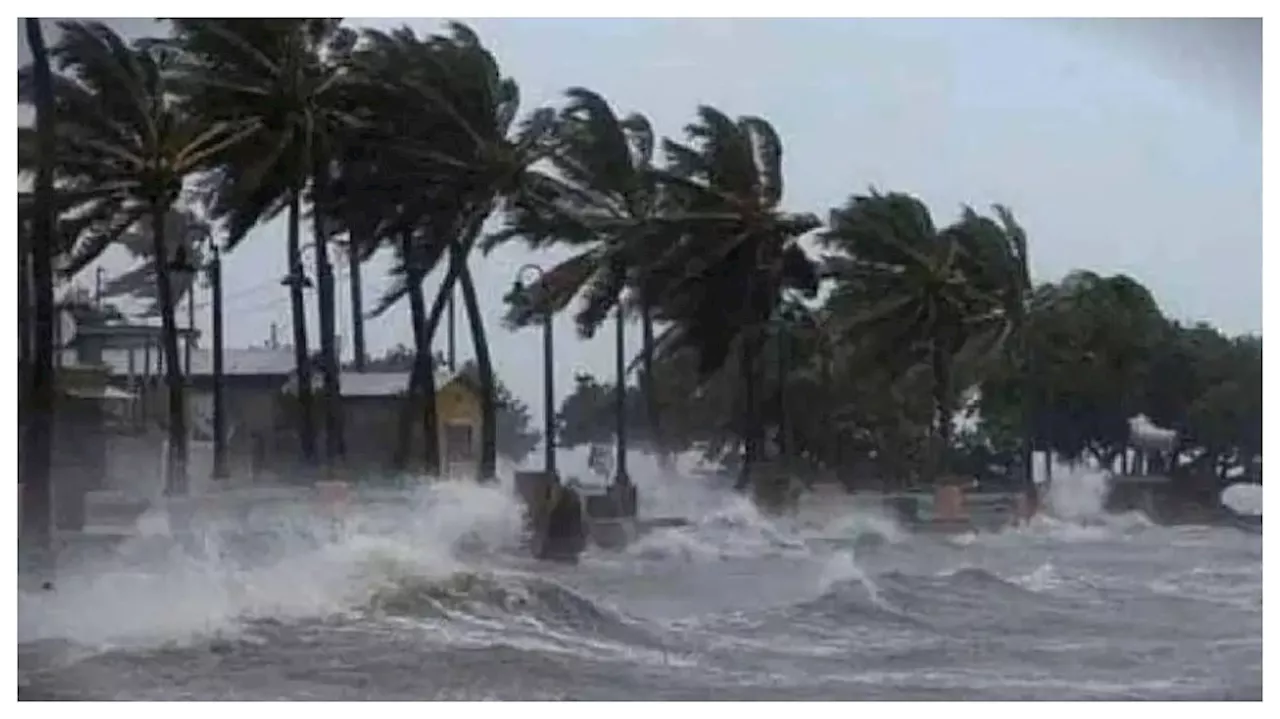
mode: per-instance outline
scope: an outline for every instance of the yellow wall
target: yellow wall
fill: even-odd
[[[480,398],[465,382],[455,381],[438,389],[437,394],[437,421],[440,440],[441,458],[446,463],[444,467],[446,474],[460,474],[469,475],[474,472],[474,464],[479,459],[481,443],[480,439],[482,419]],[[461,466],[448,464],[450,450],[448,446],[446,427],[451,424],[463,424],[471,427],[471,441],[470,454],[474,461]]]

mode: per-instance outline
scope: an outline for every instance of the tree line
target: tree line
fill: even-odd
[[[309,467],[342,463],[341,404],[314,400],[311,377],[319,374],[322,397],[337,395],[333,251],[350,252],[355,287],[360,264],[381,250],[395,254],[394,283],[371,307],[375,316],[407,300],[412,322],[411,392],[429,400],[435,394],[432,344],[447,305],[458,292],[470,331],[483,410],[481,477],[493,476],[497,452],[499,393],[470,263],[506,242],[570,248],[572,255],[509,299],[507,324],[520,326],[575,305],[578,329],[589,337],[613,317],[621,357],[624,321],[641,322],[642,346],[626,368],[638,374],[646,432],[664,452],[697,438],[740,446],[740,487],[748,486],[761,460],[804,458],[834,469],[862,457],[932,481],[953,471],[957,413],[979,395],[984,441],[1003,452],[1013,445],[1025,477],[1032,447],[1047,446],[1068,457],[1117,447],[1117,417],[1140,407],[1155,419],[1198,427],[1197,441],[1220,462],[1244,461],[1246,420],[1224,427],[1232,399],[1252,390],[1235,372],[1250,362],[1222,349],[1221,370],[1204,369],[1213,330],[1162,325],[1150,296],[1130,279],[1086,276],[1039,288],[1029,280],[1027,235],[1008,208],[964,209],[956,220],[940,225],[922,201],[901,192],[853,194],[823,221],[814,213],[790,211],[784,201],[783,142],[767,119],[700,106],[680,138],[659,138],[643,114],[618,109],[597,91],[571,87],[558,107],[522,108],[519,87],[471,29],[455,22],[436,34],[352,29],[339,19],[196,19],[171,19],[167,36],[127,42],[102,23],[61,22],[58,42],[46,52],[38,20],[26,22],[34,63],[19,70],[19,100],[36,105],[36,127],[19,129],[19,169],[34,176],[33,192],[19,194],[20,232],[36,286],[29,405],[44,415],[51,405],[47,296],[56,276],[73,276],[141,226],[149,238],[162,325],[169,387],[170,475],[185,474],[185,439],[171,269],[178,261],[165,219],[175,208],[196,210],[217,226],[224,251],[233,251],[265,222],[283,215],[298,383],[300,455]],[[319,305],[318,352],[313,363],[303,290],[314,284]],[[429,468],[440,466],[431,400],[421,421]],[[304,220],[315,236],[308,275],[300,235]],[[1082,366],[1098,370],[1088,390],[1071,384]],[[429,303],[422,281],[438,269],[444,279]],[[1179,376],[1180,393],[1155,389],[1164,372]],[[47,473],[47,452],[35,452],[26,470]],[[1243,358],[1254,339],[1222,340]],[[1157,369],[1168,342],[1184,353]],[[42,420],[29,424],[34,437],[48,431]]]
[[[1182,493],[1214,501],[1223,485],[1242,479],[1261,480],[1262,428],[1262,341],[1257,335],[1231,336],[1206,323],[1186,323],[1166,317],[1148,290],[1131,277],[1076,270],[1059,281],[1037,285],[1029,299],[1021,354],[1005,353],[965,367],[956,373],[957,430],[944,452],[949,471],[997,485],[1017,486],[1031,450],[1042,454],[1045,478],[1053,479],[1053,460],[1071,463],[1088,461],[1117,472],[1133,471],[1139,456],[1129,451],[1129,418],[1141,414],[1179,434],[1171,469]],[[921,366],[900,374],[886,370],[880,357],[858,352],[849,337],[831,333],[838,294],[833,292],[818,306],[775,326],[766,346],[765,424],[785,435],[789,469],[807,478],[838,479],[849,486],[900,488],[920,483],[930,436],[932,380]],[[737,460],[741,394],[734,391],[738,379],[730,366],[707,382],[700,379],[691,356],[674,355],[658,361],[654,380],[665,433],[661,447],[647,419],[643,382],[627,386],[627,414],[639,429],[637,445],[672,452],[698,451],[708,459],[733,463]],[[568,447],[612,441],[611,425],[601,420],[612,411],[614,385],[583,374],[557,414],[561,443]]]

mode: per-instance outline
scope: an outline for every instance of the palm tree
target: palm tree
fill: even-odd
[[[466,263],[485,221],[498,205],[523,191],[533,166],[548,153],[546,138],[554,123],[554,112],[544,109],[536,111],[513,131],[519,108],[519,92],[514,80],[502,77],[496,60],[468,27],[451,23],[450,33],[419,40],[407,29],[388,34],[367,32],[367,48],[356,53],[356,65],[375,95],[375,129],[396,159],[383,165],[380,186],[417,188],[414,198],[392,191],[394,216],[388,225],[399,233],[410,232],[425,242],[414,266],[400,273],[403,280],[385,294],[373,314],[379,314],[407,295],[448,251],[448,269],[436,297],[441,310],[456,282],[460,284],[475,348],[482,395],[482,453],[479,471],[483,479],[492,477],[496,467],[496,398],[491,357],[473,280]],[[427,343],[433,339],[435,323],[428,317]]]
[[[642,379],[652,439],[661,452],[662,444],[653,369],[655,348],[652,283],[641,283],[635,269],[656,255],[664,236],[654,231],[662,229],[649,221],[660,215],[658,187],[653,169],[654,135],[647,118],[637,113],[620,119],[602,96],[581,87],[567,90],[570,101],[560,115],[551,172],[531,177],[530,187],[512,205],[506,230],[487,239],[485,251],[512,237],[522,236],[534,249],[558,242],[576,248],[575,254],[549,270],[538,282],[528,288],[528,298],[540,298],[543,302],[514,302],[507,321],[521,327],[547,311],[560,312],[574,297],[583,296],[584,303],[576,318],[581,335],[591,338],[610,311],[618,310],[621,323],[624,287],[631,283],[643,330]],[[625,386],[624,377],[617,377],[617,387]]]
[[[1020,327],[1026,282],[1025,236],[1007,234],[1004,227],[967,209],[959,222],[939,230],[925,205],[914,197],[898,193],[853,196],[843,207],[832,211],[828,230],[821,235],[823,244],[837,252],[826,257],[828,275],[836,281],[831,301],[844,335],[859,336],[901,378],[921,368],[930,376],[934,406],[934,443],[925,478],[932,482],[944,468],[944,455],[951,447],[958,396]]]
[[[417,157],[407,158],[400,150],[403,139],[418,133],[423,112],[408,114],[399,105],[399,88],[405,74],[430,62],[428,46],[411,31],[403,28],[390,34],[368,32],[365,43],[351,57],[357,80],[346,97],[351,113],[361,118],[368,131],[346,137],[338,149],[337,171],[332,186],[336,201],[328,207],[337,225],[347,230],[353,247],[365,259],[382,247],[390,247],[399,262],[391,271],[395,283],[370,315],[378,316],[407,294],[409,300],[415,352],[394,462],[402,470],[408,461],[413,407],[422,406],[423,444],[428,475],[440,471],[439,437],[436,429],[433,336],[444,309],[444,297],[438,298],[429,315],[421,283],[445,253],[447,243],[437,228],[449,221],[430,193],[438,189],[426,182],[411,183],[398,180],[419,171]]]
[[[63,227],[74,233],[64,272],[73,276],[145,219],[150,221],[153,256],[167,258],[166,219],[180,196],[185,179],[200,171],[246,135],[242,127],[230,122],[211,122],[188,115],[175,98],[170,55],[160,47],[144,43],[131,47],[103,23],[60,22],[62,37],[51,54],[63,73],[53,76],[54,104],[56,116],[54,166],[63,186],[60,199],[70,218]],[[156,275],[169,406],[168,493],[186,492],[186,434],[183,392],[169,263],[160,263]],[[35,87],[21,81],[32,74],[26,70],[20,77],[20,98],[29,99]]]
[[[332,18],[280,19],[174,19],[175,44],[184,59],[185,98],[193,113],[209,122],[232,121],[246,128],[246,137],[218,169],[214,179],[212,216],[227,223],[227,247],[238,245],[252,228],[288,209],[287,275],[293,319],[293,343],[297,366],[301,448],[305,462],[315,463],[315,440],[311,367],[308,346],[303,290],[306,283],[299,236],[303,202],[309,188],[313,205],[329,202],[334,144],[359,123],[345,111],[342,98],[346,87],[345,57],[355,37]],[[331,464],[342,452],[338,373],[333,325],[332,275],[328,257],[327,212],[314,212],[315,254],[320,293],[322,358],[325,390],[326,458]]]
[[[48,551],[52,538],[52,488],[51,484],[52,432],[54,403],[53,344],[53,278],[51,257],[55,243],[55,217],[53,175],[55,160],[54,116],[55,106],[50,65],[39,20],[28,18],[25,22],[27,41],[33,57],[31,91],[36,107],[35,180],[31,238],[24,242],[20,236],[20,277],[25,280],[30,256],[34,289],[33,311],[35,330],[29,372],[20,377],[20,385],[29,388],[20,394],[29,400],[20,416],[25,422],[21,474],[25,487],[21,500],[25,526],[19,528],[24,538],[29,538],[40,551]],[[23,310],[29,298],[25,291],[19,298]],[[24,331],[22,346],[26,346],[26,335]]]
[[[782,144],[772,126],[761,118],[743,116],[735,122],[714,107],[700,107],[698,121],[686,128],[689,144],[663,141],[668,166],[658,173],[668,210],[650,221],[655,228],[674,237],[663,252],[640,273],[657,299],[656,316],[672,323],[658,343],[661,352],[672,352],[688,346],[698,351],[700,375],[705,378],[721,368],[736,345],[743,387],[742,436],[744,455],[738,486],[743,490],[751,484],[751,465],[758,459],[764,431],[758,397],[761,380],[760,361],[766,326],[787,291],[798,290],[810,297],[818,292],[817,269],[797,241],[820,224],[814,215],[783,212]]]
[[[134,257],[142,260],[125,272],[110,279],[102,288],[103,297],[126,296],[146,302],[146,306],[138,314],[144,317],[158,316],[160,312],[157,293],[156,264],[151,233],[143,227],[120,236],[119,243]],[[166,216],[165,240],[168,246],[166,262],[181,256],[194,268],[204,267],[207,263],[206,254],[213,237],[213,228],[190,208],[175,207]],[[197,273],[179,272],[168,275],[175,307],[194,290]]]
[[[958,229],[962,233],[967,251],[966,273],[970,280],[970,286],[986,309],[986,313],[974,318],[975,331],[985,335],[987,352],[984,359],[1002,354],[1005,361],[1020,369],[1022,418],[1020,460],[1024,490],[1034,491],[1032,466],[1035,406],[1035,384],[1028,337],[1027,317],[1034,290],[1030,277],[1027,235],[1009,208],[996,204],[993,208],[997,220],[985,218],[966,208]]]

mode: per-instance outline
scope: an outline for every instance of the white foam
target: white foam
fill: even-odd
[[[402,574],[446,577],[486,551],[518,544],[521,523],[520,510],[509,490],[467,482],[439,482],[402,494],[398,506],[352,505],[340,527],[308,506],[293,507],[292,530],[268,536],[270,558],[246,563],[232,558],[226,541],[250,527],[224,519],[195,531],[196,551],[186,551],[167,539],[156,552],[157,536],[168,529],[150,517],[140,522],[153,534],[125,542],[111,558],[68,570],[58,577],[56,592],[19,593],[19,642],[58,638],[96,647],[181,642],[212,633],[234,632],[245,619],[268,617],[282,619],[322,616],[362,605],[376,588]]]
[[[1222,504],[1236,513],[1244,515],[1261,515],[1263,511],[1263,489],[1261,484],[1237,483],[1228,487],[1222,492],[1221,499]]]
[[[1099,520],[1105,516],[1105,505],[1110,489],[1111,473],[1089,469],[1077,469],[1073,471],[1058,474],[1049,484],[1047,497],[1044,502],[1044,507],[1047,512],[1058,519],[1075,522],[1083,520]]]

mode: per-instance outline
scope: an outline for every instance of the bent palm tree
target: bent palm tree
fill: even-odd
[[[52,542],[52,496],[51,475],[54,398],[53,349],[53,276],[51,259],[54,252],[56,211],[53,185],[56,146],[54,136],[55,106],[50,65],[39,20],[28,18],[25,22],[26,35],[33,58],[30,90],[36,106],[36,140],[30,156],[35,168],[34,199],[31,205],[31,236],[27,242],[20,237],[20,279],[26,279],[29,256],[34,294],[32,305],[35,335],[32,342],[29,373],[19,377],[20,385],[30,388],[19,396],[29,398],[29,403],[19,417],[25,420],[21,473],[24,489],[20,499],[24,526],[18,527],[22,537],[30,539],[41,552],[48,551]],[[29,298],[25,292],[19,296],[23,310]],[[24,331],[21,346],[26,346],[27,335]]]
[[[780,208],[783,195],[782,144],[771,125],[758,117],[742,117],[735,122],[715,108],[700,107],[698,122],[686,127],[689,145],[664,140],[667,167],[658,173],[668,210],[650,222],[675,238],[641,274],[658,299],[657,316],[673,323],[659,341],[660,351],[671,352],[687,347],[697,350],[700,376],[706,378],[723,366],[735,345],[738,349],[743,392],[741,435],[745,453],[738,488],[750,486],[751,465],[758,459],[764,432],[757,394],[761,380],[760,357],[765,328],[787,291],[797,290],[814,297],[818,288],[817,269],[797,241],[820,224],[814,215],[787,213]]]
[[[99,23],[61,22],[62,37],[51,54],[63,72],[53,78],[57,122],[54,159],[70,218],[65,225],[76,234],[63,271],[72,276],[145,219],[150,219],[153,256],[167,257],[166,218],[181,193],[185,179],[205,167],[246,135],[244,128],[231,122],[210,122],[187,115],[176,99],[169,55],[155,46],[130,46],[105,25]],[[168,263],[159,263],[156,278],[168,390],[170,444],[167,459],[167,493],[186,492],[186,427],[173,298]],[[24,97],[23,78],[31,73],[20,74],[20,97]],[[32,88],[28,82],[25,97],[29,99]]]
[[[922,201],[901,193],[874,193],[851,197],[843,207],[834,210],[821,242],[836,253],[826,256],[827,273],[836,282],[830,302],[838,315],[841,334],[861,337],[870,352],[879,355],[900,380],[920,370],[929,374],[934,406],[933,445],[925,475],[930,482],[945,470],[945,454],[951,449],[958,395],[996,352],[1007,350],[1009,339],[1020,327],[1026,284],[1025,239],[1012,223],[1006,228],[969,210],[955,224],[939,230]]]
[[[460,24],[452,24],[450,34],[419,40],[408,29],[389,34],[368,32],[368,49],[356,53],[356,65],[377,93],[375,129],[394,150],[396,160],[385,165],[384,185],[418,188],[417,198],[397,204],[393,225],[403,232],[419,232],[429,239],[418,267],[384,295],[373,314],[381,313],[405,296],[419,278],[434,267],[447,249],[450,261],[436,300],[440,306],[459,282],[475,348],[482,399],[482,454],[479,469],[482,478],[492,478],[496,468],[496,395],[491,357],[474,283],[466,264],[486,219],[498,205],[523,191],[532,166],[547,154],[546,139],[555,119],[551,110],[536,110],[512,132],[519,109],[519,92],[514,80],[502,77],[496,61],[471,30]],[[435,327],[429,317],[428,343]]]
[[[158,316],[160,312],[157,290],[157,266],[150,230],[141,229],[122,235],[120,242],[133,257],[142,260],[125,272],[110,279],[102,288],[102,296],[109,297],[123,295],[147,303],[138,315],[145,317]],[[165,240],[168,246],[165,262],[169,262],[175,257],[182,257],[193,267],[203,267],[206,263],[206,252],[213,235],[213,228],[189,208],[173,208],[166,217]],[[192,292],[197,278],[197,273],[179,272],[168,275],[175,306]]]
[[[643,330],[642,377],[651,436],[659,452],[663,448],[653,374],[654,349],[652,283],[640,283],[636,269],[657,254],[664,237],[654,232],[661,229],[649,221],[660,215],[658,187],[653,169],[654,135],[647,118],[636,113],[620,119],[603,97],[582,87],[566,91],[571,101],[560,114],[550,172],[531,177],[527,190],[512,203],[507,229],[486,241],[485,251],[512,237],[521,236],[534,248],[561,242],[577,249],[574,255],[549,270],[538,282],[528,288],[528,297],[543,301],[513,303],[507,322],[520,327],[547,311],[560,312],[575,297],[581,296],[584,303],[576,318],[581,334],[592,337],[608,313],[622,306],[624,288],[631,283]],[[619,388],[626,384],[618,377]]]
[[[333,144],[358,123],[344,110],[345,65],[329,59],[344,56],[354,38],[333,18],[265,19],[174,19],[175,43],[184,61],[184,98],[193,113],[209,122],[236,122],[246,128],[246,137],[216,170],[212,207],[214,218],[227,221],[227,247],[235,247],[253,227],[288,210],[287,275],[293,319],[294,354],[297,365],[301,450],[307,464],[315,461],[315,438],[312,381],[303,290],[307,282],[303,268],[299,234],[304,196],[310,186],[313,203],[331,200],[327,188]],[[315,213],[316,259],[320,289],[322,358],[326,393],[326,459],[332,462],[341,453],[342,445],[336,354],[332,329],[331,274],[329,270],[327,233],[321,221],[328,213]]]

